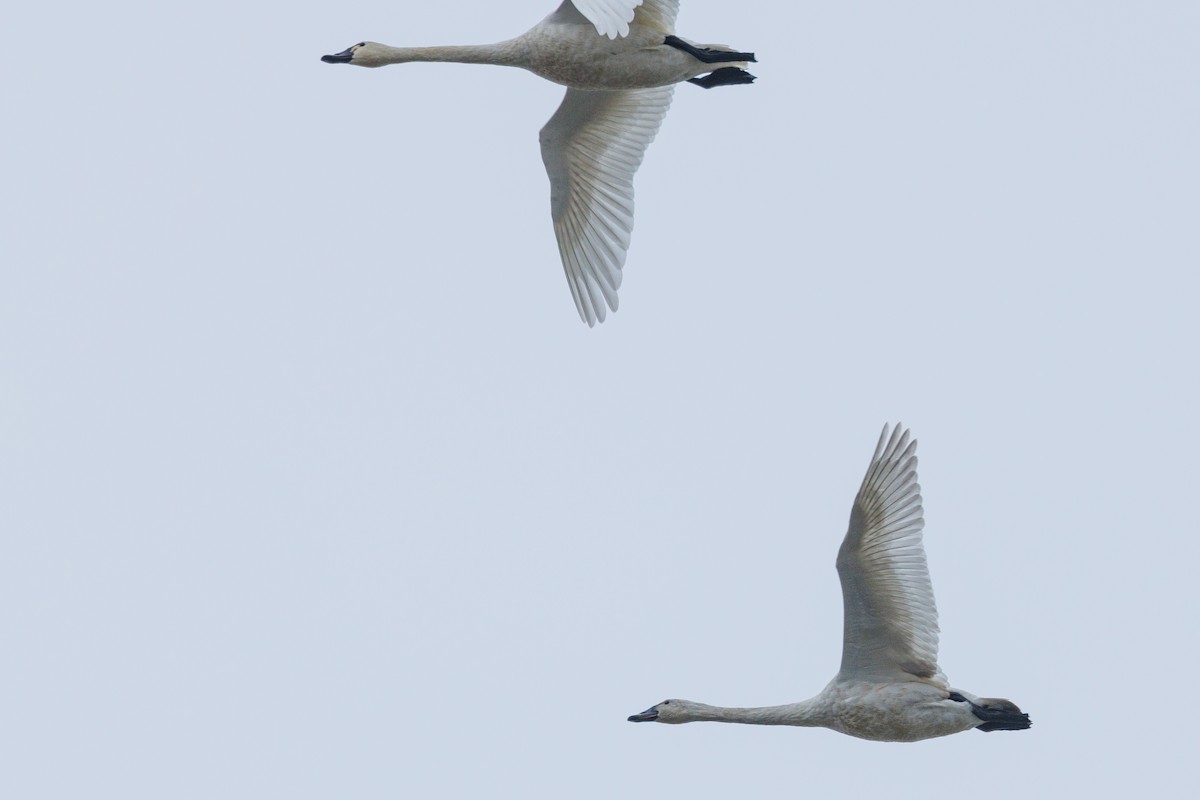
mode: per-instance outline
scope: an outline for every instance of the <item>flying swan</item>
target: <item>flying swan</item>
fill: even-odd
[[[605,320],[606,306],[615,312],[633,221],[633,178],[668,109],[675,84],[684,80],[705,88],[754,82],[744,67],[755,59],[753,53],[736,52],[722,45],[698,45],[673,35],[679,0],[567,0],[534,28],[515,38],[490,45],[401,48],[365,41],[321,60],[370,67],[418,61],[473,63],[520,67],[568,88],[563,103],[540,132],[542,157],[550,180],[552,220],[565,272],[579,315],[590,327]]]
[[[627,719],[632,722],[679,723],[698,721],[825,727],[859,738],[883,741],[914,741],[953,734],[974,728],[984,731],[1028,729],[1030,717],[1007,699],[980,698],[951,686],[937,664],[938,631],[937,614],[922,541],[923,509],[917,475],[916,441],[898,427],[890,434],[886,425],[851,511],[849,529],[836,558],[844,600],[844,639],[840,671],[819,695],[800,703],[760,708],[724,708],[671,698]]]

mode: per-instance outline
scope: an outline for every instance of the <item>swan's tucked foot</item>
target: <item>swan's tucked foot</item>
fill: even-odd
[[[728,85],[749,84],[755,81],[755,76],[737,67],[724,67],[703,76],[689,79],[687,82],[709,89],[719,86]]]
[[[756,62],[755,53],[736,52],[697,47],[673,35],[667,35],[664,40],[664,44],[678,49],[705,63],[742,62]]]
[[[1030,728],[1032,724],[1028,714],[1021,712],[1017,705],[1008,700],[995,698],[980,698],[978,703],[973,702],[957,692],[951,692],[949,696],[950,700],[958,702],[966,702],[970,704],[972,713],[984,723],[975,727],[977,730],[988,732],[999,730],[1022,730]]]

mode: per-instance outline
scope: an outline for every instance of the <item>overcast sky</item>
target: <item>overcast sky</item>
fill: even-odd
[[[537,136],[563,91],[521,70],[417,63],[372,71],[322,64],[318,58],[366,38],[398,45],[488,42],[517,35],[552,10],[553,1],[112,3],[20,3],[4,13],[0,177],[0,795],[13,798],[844,797],[1178,796],[1193,780],[1198,728],[1190,716],[1196,647],[1200,159],[1200,6],[1193,0],[783,3],[682,0],[678,33],[758,52],[757,84],[704,91],[683,85],[637,179],[637,221],[618,313],[593,330],[580,323],[558,260]],[[773,705],[811,697],[834,675],[840,658],[841,600],[833,560],[881,425],[900,419],[919,437],[929,562],[942,618],[941,665],[958,688],[1016,701],[1035,721],[1029,733],[966,734],[911,745],[867,743],[820,729],[631,725],[624,718],[670,696],[724,705]]]

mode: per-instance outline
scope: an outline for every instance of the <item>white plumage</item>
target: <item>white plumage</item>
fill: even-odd
[[[670,0],[603,0],[571,0],[576,8],[594,25],[599,33],[613,39],[628,35],[630,22],[635,19],[635,9],[639,9],[643,17],[642,24],[658,25],[667,33],[672,28],[678,12],[678,2]]]
[[[364,42],[322,60],[371,67],[415,61],[448,61],[521,67],[569,88],[563,102],[541,132],[541,149],[550,181],[553,224],[569,286],[581,318],[590,325],[604,321],[607,309],[617,310],[623,268],[633,225],[633,178],[669,107],[674,84],[708,75],[695,81],[704,87],[751,82],[753,78],[741,68],[754,56],[717,45],[693,45],[672,35],[679,4],[673,0],[566,0],[548,17],[520,37],[490,45],[404,48]]]
[[[632,180],[669,107],[674,86],[612,92],[568,90],[562,105],[539,134],[543,159],[550,180],[552,219],[561,257],[575,303],[585,321],[604,318],[605,305],[615,310],[618,306],[617,292],[633,225],[634,205]]]
[[[937,613],[922,541],[924,524],[922,503],[916,470],[916,440],[910,441],[908,432],[886,439],[886,427],[852,508],[849,529],[838,553],[837,566],[843,590],[844,628],[842,675],[891,677],[898,673],[930,678],[937,673],[938,626]]]
[[[937,665],[938,636],[937,613],[922,540],[924,518],[917,469],[916,444],[907,431],[885,427],[852,508],[849,528],[836,558],[844,602],[843,654],[840,671],[823,691],[809,700],[786,705],[755,708],[723,708],[682,700],[668,700],[630,717],[630,721],[688,722],[711,721],[826,727],[860,738],[888,741],[914,741],[970,730],[1018,730],[1030,727],[1029,717],[1006,699],[980,698],[952,687]]]

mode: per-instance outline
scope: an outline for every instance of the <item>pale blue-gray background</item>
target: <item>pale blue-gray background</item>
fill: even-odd
[[[7,798],[840,797],[1181,796],[1194,781],[1193,666],[1196,660],[1197,269],[1200,265],[1200,4],[1193,2],[682,2],[681,35],[758,51],[758,85],[706,91],[683,85],[637,180],[638,217],[618,314],[594,331],[578,322],[555,248],[536,136],[562,91],[522,71],[436,64],[361,71],[317,60],[366,37],[395,44],[475,43],[517,35],[550,11],[554,1],[112,3],[15,5],[0,32],[0,524],[0,794]],[[943,619],[942,665],[958,687],[1017,700],[1036,720],[1032,731],[879,746],[824,731],[723,726],[630,726],[624,717],[668,696],[741,706],[797,701],[818,692],[838,666],[841,606],[833,559],[880,425],[900,418],[920,437],[929,558]]]

